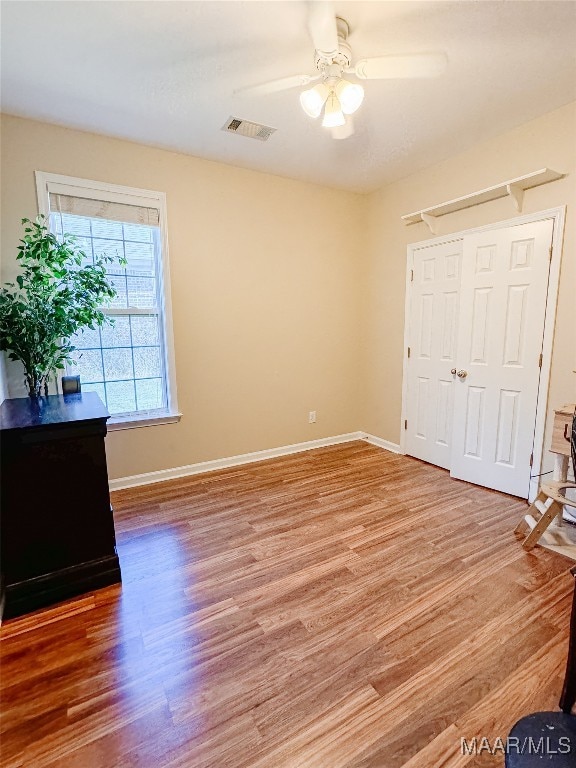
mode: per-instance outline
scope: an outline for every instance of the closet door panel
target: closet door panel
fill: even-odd
[[[530,478],[530,461],[533,445],[552,235],[552,221],[543,221],[465,236],[463,243],[462,272],[456,366],[461,373],[455,380],[451,476],[511,494],[527,498]]]
[[[462,248],[461,240],[415,250],[414,255],[410,319],[410,356],[408,363],[406,453],[445,468],[450,468],[453,409],[454,377],[451,372],[455,364],[459,303],[459,290]]]

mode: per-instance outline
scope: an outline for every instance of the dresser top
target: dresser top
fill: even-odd
[[[106,420],[111,416],[97,394],[93,392],[87,392],[69,395],[50,395],[46,397],[6,399],[0,406],[0,431],[33,428],[48,425],[66,424],[71,422],[88,421],[102,419]]]

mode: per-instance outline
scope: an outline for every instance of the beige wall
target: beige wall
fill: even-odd
[[[397,444],[400,439],[406,252],[407,244],[432,237],[423,223],[406,228],[399,216],[546,166],[568,174],[567,178],[526,192],[524,213],[568,205],[554,349],[549,408],[575,399],[576,393],[576,323],[574,308],[576,281],[576,104],[572,104],[368,196],[345,193],[117,140],[6,116],[2,120],[2,230],[3,280],[13,275],[15,246],[20,235],[19,219],[36,213],[34,169],[167,192],[172,293],[179,406],[184,415],[179,424],[112,432],[108,439],[110,474],[114,478],[203,461],[362,429]],[[439,221],[441,235],[514,217],[511,200],[504,199],[446,216]],[[319,412],[316,425],[307,424],[308,410]]]
[[[360,352],[358,347],[360,307],[360,256],[366,252],[364,197],[112,139],[4,115],[2,122],[2,229],[3,281],[13,275],[21,218],[36,215],[35,169],[166,192],[178,397],[183,419],[177,424],[111,432],[107,445],[111,478],[189,464],[348,432],[359,428]],[[308,411],[317,410],[317,424],[308,425]],[[18,394],[12,379],[11,396]]]
[[[548,409],[575,400],[576,393],[576,312],[576,102],[477,146],[471,150],[386,187],[370,196],[370,220],[369,247],[364,275],[363,352],[364,407],[362,429],[397,444],[400,439],[406,258],[408,244],[433,237],[424,223],[406,227],[400,219],[401,215],[470,193],[506,180],[546,167],[568,174],[565,179],[527,191],[524,200],[523,214],[565,205],[567,210]],[[517,214],[511,200],[503,199],[445,216],[438,220],[439,236],[511,218]],[[549,422],[545,444],[549,444]]]

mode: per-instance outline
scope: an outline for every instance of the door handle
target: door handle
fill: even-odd
[[[457,371],[457,370],[455,367],[451,369],[451,373],[452,375],[456,375]]]
[[[463,380],[467,377],[468,373],[467,371],[462,369],[457,372],[457,376],[462,380]]]

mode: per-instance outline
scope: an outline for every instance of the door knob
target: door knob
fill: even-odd
[[[459,378],[463,380],[464,379],[467,377],[468,373],[466,370],[460,370],[456,373]]]
[[[455,367],[451,369],[451,373],[452,375],[456,375],[457,371],[457,370]]]

